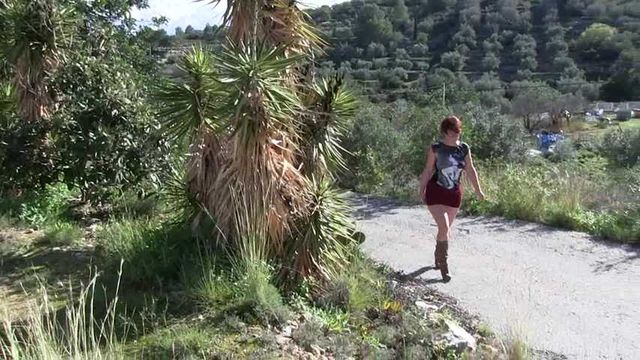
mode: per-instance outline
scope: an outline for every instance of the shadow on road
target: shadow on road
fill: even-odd
[[[367,220],[386,215],[394,214],[396,210],[404,208],[410,208],[416,205],[408,205],[399,201],[385,198],[361,194],[351,193],[347,198],[354,211],[353,213],[355,218],[359,220]]]
[[[599,261],[592,272],[596,273],[602,273],[614,270],[619,266],[629,264],[635,261],[640,261],[640,248],[637,247],[633,250],[627,250],[629,253],[615,259],[603,261]]]
[[[392,278],[399,282],[403,283],[412,282],[416,282],[424,285],[425,284],[443,283],[443,279],[428,279],[420,278],[420,276],[431,270],[438,270],[433,266],[425,266],[409,273],[405,273],[402,271],[398,271],[392,274]]]

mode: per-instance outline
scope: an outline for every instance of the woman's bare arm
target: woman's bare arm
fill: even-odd
[[[435,169],[435,154],[432,148],[429,148],[427,155],[427,159],[425,168],[422,173],[420,179],[420,190],[421,198],[425,199],[424,198],[426,187],[428,182],[432,177],[434,173]]]
[[[485,196],[481,188],[478,175],[472,159],[471,152],[469,152],[465,158],[465,171],[467,178],[473,187],[477,196],[481,200],[483,200]]]

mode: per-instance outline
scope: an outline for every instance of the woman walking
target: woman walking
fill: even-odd
[[[468,145],[460,141],[462,126],[461,120],[454,116],[449,116],[443,120],[440,126],[441,140],[432,145],[428,151],[426,166],[421,176],[420,183],[421,195],[436,223],[438,228],[436,239],[435,260],[435,268],[440,270],[444,283],[451,280],[447,263],[448,251],[448,243],[450,236],[450,230],[458,213],[462,198],[462,191],[460,182],[463,171],[472,185],[478,198],[482,201],[485,196],[481,189],[476,169],[473,164],[470,150]]]

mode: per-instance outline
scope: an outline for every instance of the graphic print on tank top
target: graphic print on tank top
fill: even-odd
[[[459,185],[462,172],[465,166],[465,158],[468,152],[468,145],[462,143],[457,146],[448,146],[440,142],[433,145],[433,149],[436,155],[436,164],[437,184],[447,189],[453,189]]]

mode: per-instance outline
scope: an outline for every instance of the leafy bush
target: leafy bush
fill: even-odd
[[[65,222],[58,222],[46,228],[42,241],[52,245],[61,246],[69,246],[78,245],[82,241],[84,234],[84,230],[77,225]]]
[[[6,197],[0,200],[0,212],[15,217],[21,222],[26,225],[38,228],[50,223],[53,223],[61,217],[70,200],[76,193],[63,184],[47,185],[44,189],[30,192],[14,198],[10,197]]]
[[[15,119],[5,123],[0,123],[0,170],[0,193],[4,196],[9,193],[28,189],[32,190],[44,188],[48,184],[55,183],[59,179],[61,168],[58,163],[59,154],[53,143],[47,134],[51,131],[52,124],[43,122],[27,123]]]
[[[527,140],[525,131],[520,123],[494,110],[488,110],[476,105],[468,105],[460,111],[460,116],[463,122],[463,141],[467,142],[470,146],[474,156],[479,159],[518,159],[523,157],[525,153]]]
[[[577,152],[573,143],[571,139],[566,139],[557,143],[551,156],[550,157],[551,160],[559,162],[576,159],[577,155]]]
[[[622,129],[618,128],[607,132],[602,143],[601,148],[602,153],[615,163],[621,166],[632,167],[637,164],[640,164],[640,129]]]
[[[463,204],[464,211],[474,214],[492,214],[548,224],[587,232],[617,241],[640,242],[640,226],[637,221],[640,210],[638,201],[640,197],[636,189],[640,189],[640,181],[634,180],[633,174],[636,170],[618,173],[614,170],[593,169],[590,164],[582,164],[569,161],[559,165],[543,162],[529,164],[481,164],[479,172],[489,200],[480,203],[469,195]],[[630,188],[620,187],[618,183],[625,183]]]
[[[169,161],[168,147],[157,131],[159,124],[152,116],[150,104],[144,95],[147,78],[139,74],[134,67],[126,63],[125,59],[115,55],[105,59],[91,58],[80,52],[73,59],[73,65],[67,66],[57,80],[59,89],[69,96],[68,100],[57,114],[61,125],[56,131],[57,143],[65,181],[81,188],[84,198],[101,198],[114,188],[124,188],[139,184],[149,176],[160,172]]]
[[[119,266],[121,260],[123,260],[124,279],[135,283],[146,284],[178,279],[181,270],[193,260],[198,253],[197,244],[188,227],[179,225],[165,225],[145,220],[123,220],[109,223],[96,234],[98,246],[97,250],[108,268],[113,269]]]

